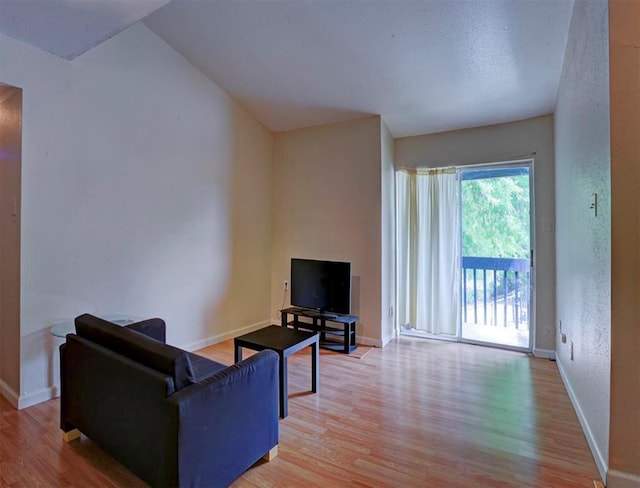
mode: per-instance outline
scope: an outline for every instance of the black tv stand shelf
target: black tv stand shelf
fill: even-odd
[[[314,310],[292,307],[281,310],[281,326],[286,327],[291,326],[295,329],[301,329],[308,330],[320,333],[320,347],[348,354],[357,348],[356,341],[356,328],[357,316],[331,313],[325,313]],[[338,326],[328,326],[327,322],[342,324]],[[300,317],[310,318],[313,321],[300,320]],[[289,313],[293,316],[293,320],[289,322],[288,317]]]

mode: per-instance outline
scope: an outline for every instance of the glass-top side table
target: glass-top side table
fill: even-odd
[[[65,339],[67,334],[76,333],[74,319],[70,319],[56,324],[51,328],[50,332],[53,336]],[[143,319],[138,317],[126,315],[104,315],[99,317],[121,326],[125,326]]]

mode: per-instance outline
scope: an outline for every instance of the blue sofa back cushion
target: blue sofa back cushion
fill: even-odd
[[[131,329],[125,328],[89,314],[83,314],[75,318],[76,331],[77,335],[109,349],[130,359],[145,365],[172,377],[176,391],[195,382],[194,372],[187,352],[177,348],[147,337]]]

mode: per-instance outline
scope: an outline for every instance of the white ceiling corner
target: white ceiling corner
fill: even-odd
[[[71,59],[83,53],[120,32],[168,2],[170,0],[0,0],[0,32],[14,38],[64,58]]]

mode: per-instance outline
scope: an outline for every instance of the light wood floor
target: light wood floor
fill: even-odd
[[[374,349],[361,359],[321,350],[319,394],[310,393],[310,355],[307,349],[289,358],[289,416],[280,422],[279,456],[269,463],[259,462],[235,482],[233,487],[444,487],[591,487],[598,474],[577,419],[562,384],[555,363],[521,354],[462,344],[399,337],[383,349]],[[84,437],[67,445],[63,442],[58,427],[59,401],[52,400],[18,412],[0,397],[0,487],[28,487],[145,486],[142,482]],[[233,357],[231,340],[200,351],[211,358],[231,365]]]

